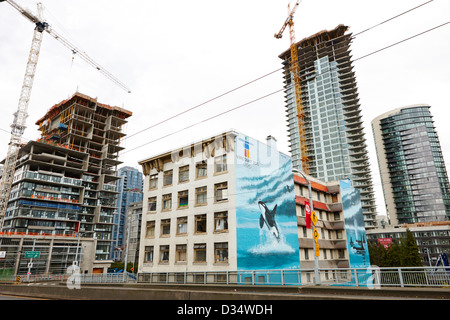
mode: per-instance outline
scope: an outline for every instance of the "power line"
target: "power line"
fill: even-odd
[[[233,92],[259,80],[260,80],[274,73],[283,69],[284,68],[280,68],[278,69],[273,71],[255,79],[237,87],[222,94],[206,101],[200,104],[185,110],[168,118],[157,123],[151,126],[137,132],[124,138],[123,140],[129,138],[161,124],[178,117],[179,116],[202,106],[208,103],[218,99]]]
[[[255,79],[237,87],[224,93],[206,101],[200,104],[185,110],[181,112],[163,120],[133,134],[127,136],[122,139],[123,141],[143,132],[162,124],[180,116],[204,105],[220,98],[240,89],[262,79],[270,75],[283,69],[284,68],[279,68],[262,76]],[[434,0],[430,0],[420,5],[410,9],[368,28],[353,35],[354,39],[356,36],[373,29],[383,24],[393,20],[416,9],[421,7],[432,2]]]
[[[392,20],[412,11],[423,6],[432,2],[434,0],[430,0],[430,1],[423,3],[420,5],[408,10],[401,13],[395,16],[377,24],[364,30],[357,33],[353,35],[354,37],[377,27]]]
[[[125,153],[130,152],[149,144],[160,140],[182,131],[213,119],[235,110],[251,104],[258,101],[268,97],[276,93],[280,92],[284,90],[283,88],[261,97],[223,112],[220,113],[208,118],[201,121],[178,130],[156,139],[136,147],[122,152],[122,154]],[[355,59],[352,61],[358,61],[384,50],[392,47],[399,44],[431,31],[437,29],[450,23],[450,21],[433,28],[432,28],[420,33],[402,40],[383,48]],[[164,119],[161,123],[166,121]],[[279,70],[273,71],[275,72]]]
[[[253,100],[228,110],[215,115],[203,120],[185,127],[176,131],[170,133],[166,135],[146,143],[132,149],[127,150],[121,153],[126,153],[137,149],[149,144],[165,138],[177,133],[185,130],[200,124],[221,116],[225,114],[233,111],[253,103],[283,91],[285,89],[280,89],[278,90],[273,92],[266,95]]]
[[[352,60],[355,61],[360,60],[369,56],[377,53],[389,48],[419,36],[434,30],[446,25],[450,23],[450,21],[440,25],[427,30],[410,37],[397,42],[385,47],[368,54],[359,58]]]

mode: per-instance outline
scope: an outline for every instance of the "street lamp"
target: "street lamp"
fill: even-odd
[[[311,213],[312,213],[314,208],[313,204],[312,193],[311,183],[302,172],[296,169],[292,170],[302,175],[303,178],[307,181],[308,185],[310,208]],[[321,283],[319,272],[319,267],[318,256],[314,253],[314,258],[315,262],[314,271],[315,276],[314,277],[314,281],[315,285],[320,285]],[[313,222],[312,226],[314,227],[312,229],[313,235],[316,228],[315,224]]]

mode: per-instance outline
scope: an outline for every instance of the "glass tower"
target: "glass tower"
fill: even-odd
[[[376,211],[367,147],[365,140],[355,74],[353,70],[350,47],[352,36],[347,32],[348,26],[340,25],[329,31],[323,31],[297,42],[298,60],[299,64],[305,127],[305,135],[309,170],[308,174],[325,182],[332,181],[350,179],[353,187],[357,188],[360,192],[365,224],[366,229],[374,228]],[[298,118],[291,64],[291,51],[287,50],[279,56],[283,60],[286,106],[289,138],[293,167],[302,171],[300,141],[298,123]]]
[[[122,178],[117,182],[117,191],[119,192],[117,200],[117,214],[115,217],[115,224],[112,235],[115,242],[115,249],[117,249],[110,253],[115,255],[110,258],[118,261],[122,259],[122,251],[117,250],[126,247],[125,231],[126,227],[126,214],[131,203],[142,202],[143,196],[143,174],[138,169],[128,166],[126,166],[118,169],[118,176]]]
[[[372,121],[372,125],[375,141],[387,212],[392,224],[413,223],[450,220],[450,203],[449,182],[437,134],[433,124],[432,116],[429,110],[431,106],[425,105],[413,105],[388,112],[379,116]]]

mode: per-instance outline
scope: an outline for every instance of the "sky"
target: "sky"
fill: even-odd
[[[44,7],[44,18],[55,30],[130,88],[129,94],[45,32],[28,109],[27,128],[23,137],[25,141],[40,137],[35,122],[55,104],[71,96],[77,91],[95,98],[100,102],[133,111],[124,130],[130,137],[123,140],[124,151],[119,155],[123,165],[139,168],[138,162],[150,157],[233,128],[262,142],[269,134],[276,138],[279,151],[289,154],[284,98],[283,83],[280,54],[289,48],[290,43],[288,29],[280,40],[274,37],[285,21],[290,1],[278,0],[189,0],[129,0],[125,1],[111,0],[40,0]],[[359,58],[390,45],[450,21],[450,0],[385,0],[373,1],[347,0],[303,0],[295,13],[294,24],[297,41],[323,30],[330,30],[341,24],[349,26],[349,32],[355,34],[422,4],[427,3],[419,8],[356,36],[352,44],[354,64],[375,192],[378,214],[386,213],[370,121],[380,114],[401,107],[422,103],[430,105],[448,171],[450,163],[450,136],[448,92],[450,88],[450,23],[444,26],[364,58]],[[34,28],[32,23],[5,1],[0,6],[0,137],[0,158],[6,157],[13,114],[17,108]],[[24,8],[36,13],[37,1],[14,0]],[[226,95],[220,95],[270,73],[263,78]],[[196,108],[168,121],[163,121],[192,107]],[[209,120],[205,120],[233,108],[237,109]],[[216,100],[199,105],[219,96]]]

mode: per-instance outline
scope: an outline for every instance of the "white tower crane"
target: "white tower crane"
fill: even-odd
[[[3,223],[11,190],[18,153],[21,146],[21,141],[26,125],[27,111],[37,64],[44,30],[72,51],[72,53],[77,54],[89,64],[98,70],[111,80],[129,93],[131,92],[126,86],[106,70],[100,66],[85,53],[79,50],[67,40],[54,30],[50,26],[43,18],[41,2],[37,4],[38,11],[36,15],[23,8],[13,0],[0,0],[0,3],[5,1],[17,10],[29,20],[35,24],[34,33],[26,69],[17,110],[14,114],[14,120],[11,126],[11,136],[7,155],[4,164],[2,178],[0,184],[0,231],[3,227]]]

